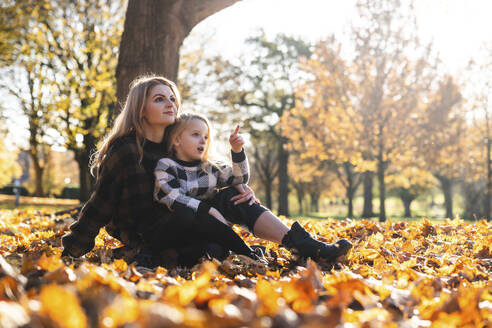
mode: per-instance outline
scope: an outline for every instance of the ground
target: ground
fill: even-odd
[[[262,244],[267,247],[269,266],[265,268],[240,256],[232,256],[223,262],[205,261],[193,268],[158,268],[150,270],[112,258],[112,250],[120,244],[102,231],[98,237],[95,249],[83,258],[65,262],[61,260],[60,238],[67,230],[72,220],[69,214],[57,216],[48,211],[24,210],[0,210],[0,327],[7,327],[293,327],[451,327],[486,327],[492,325],[492,224],[486,221],[468,222],[457,219],[440,222],[421,221],[380,223],[369,220],[301,220],[302,225],[319,239],[330,242],[340,238],[349,238],[355,246],[345,260],[336,265],[300,260],[284,249],[255,238],[241,229],[236,230],[251,244]],[[292,220],[282,218],[290,226]]]

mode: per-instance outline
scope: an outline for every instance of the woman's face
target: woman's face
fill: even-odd
[[[169,86],[163,84],[159,84],[151,88],[149,95],[146,102],[143,114],[144,121],[149,127],[154,128],[160,127],[164,128],[174,123],[177,115],[177,110],[176,99],[174,94]]]

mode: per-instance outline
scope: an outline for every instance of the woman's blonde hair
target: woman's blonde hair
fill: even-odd
[[[203,157],[202,160],[204,162],[208,162],[209,158],[209,152],[211,141],[211,126],[207,118],[203,116],[197,114],[189,113],[183,113],[175,122],[166,132],[167,136],[167,147],[168,153],[172,156],[176,156],[176,151],[174,147],[174,144],[176,140],[185,130],[193,120],[199,120],[203,121],[206,125],[208,129],[207,139]]]
[[[175,83],[161,76],[153,75],[144,75],[137,78],[131,82],[129,92],[123,109],[115,119],[113,127],[104,139],[98,151],[93,154],[91,159],[90,170],[93,175],[104,161],[109,149],[114,141],[118,138],[134,132],[136,136],[136,140],[139,157],[140,162],[143,157],[143,148],[145,140],[143,118],[144,120],[144,111],[147,100],[151,90],[154,86],[162,84],[171,88],[176,100],[176,106],[179,114],[181,103],[179,91]]]

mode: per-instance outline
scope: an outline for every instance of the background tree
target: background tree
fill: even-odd
[[[260,35],[248,39],[248,56],[242,58],[235,63],[219,58],[215,59],[216,67],[214,80],[218,81],[220,89],[219,101],[227,108],[233,109],[227,113],[228,121],[235,118],[242,121],[246,131],[256,140],[268,135],[276,151],[276,160],[278,164],[278,215],[288,215],[288,188],[289,184],[288,171],[289,153],[286,148],[288,139],[282,132],[282,127],[278,123],[283,113],[295,106],[295,88],[302,78],[302,73],[299,67],[301,58],[309,57],[311,53],[308,45],[304,41],[283,35],[279,35],[273,40],[268,40],[262,32]]]
[[[444,196],[445,208],[445,216],[448,218],[453,218],[453,186],[463,172],[463,150],[466,146],[465,139],[466,120],[461,106],[459,106],[462,98],[459,88],[454,82],[452,76],[446,76],[440,84],[437,92],[429,98],[429,104],[423,104],[427,107],[424,113],[420,118],[421,122],[418,129],[418,136],[416,146],[418,150],[419,157],[426,166],[433,174],[437,179]]]
[[[362,147],[365,160],[376,160],[380,202],[379,215],[380,222],[386,220],[385,200],[386,196],[385,174],[393,158],[399,157],[415,130],[415,119],[418,115],[418,99],[430,89],[434,76],[429,63],[433,60],[430,46],[422,46],[417,36],[415,18],[412,1],[372,0],[361,0],[356,3],[360,19],[353,27],[356,54],[355,59],[356,75],[355,80],[359,82],[359,97],[364,126]]]
[[[483,129],[479,126],[484,124],[483,121],[473,117],[472,120],[466,127],[465,134],[465,141],[466,147],[461,154],[465,160],[463,162],[463,171],[461,172],[460,187],[464,205],[461,216],[465,219],[472,220],[478,220],[486,217],[484,206],[486,202],[486,189],[487,185],[486,178],[486,167],[483,160],[486,158],[483,135],[482,136]]]
[[[334,172],[345,189],[348,202],[348,216],[353,218],[353,200],[356,191],[361,181],[360,168],[363,164],[361,153],[359,152],[360,120],[358,115],[353,106],[355,85],[350,76],[350,70],[347,64],[340,56],[341,47],[332,37],[318,43],[314,49],[312,58],[306,60],[302,67],[308,77],[306,82],[299,88],[295,107],[283,115],[281,124],[284,135],[289,136],[289,147],[300,154],[301,159],[308,159],[313,163],[320,163]]]
[[[397,194],[402,201],[404,208],[404,217],[408,218],[412,218],[411,207],[412,202],[419,196],[433,188],[435,184],[435,180],[431,172],[419,167],[419,165],[411,165],[401,170],[400,170],[398,174],[388,176],[388,181],[389,189]]]
[[[50,50],[57,73],[55,87],[58,93],[56,97],[58,128],[63,141],[63,146],[74,152],[76,160],[79,166],[80,178],[80,192],[82,201],[88,199],[94,181],[88,170],[90,155],[95,149],[98,139],[107,131],[116,103],[114,86],[115,78],[116,57],[120,37],[123,11],[121,2],[112,2],[109,6],[105,0],[86,0],[76,2],[52,1],[52,6],[46,19],[40,21],[40,27]],[[67,29],[65,23],[70,22],[71,29]]]
[[[10,38],[7,42],[8,50],[2,53],[2,64],[4,75],[0,85],[4,89],[17,100],[21,113],[27,118],[29,138],[27,150],[33,165],[34,173],[34,186],[33,194],[37,196],[44,196],[45,192],[42,181],[47,159],[50,152],[48,131],[53,125],[54,100],[55,95],[50,87],[54,82],[55,74],[48,44],[43,40],[43,36],[39,27],[39,20],[46,18],[46,10],[51,7],[48,1],[33,2],[24,0],[0,9],[1,15],[7,19],[10,28],[15,28],[15,33],[11,33]]]
[[[324,162],[314,161],[309,158],[303,157],[302,154],[292,150],[290,157],[289,169],[290,183],[295,191],[298,204],[299,212],[301,214],[308,212],[313,212],[318,213],[320,210],[320,200],[322,196],[327,194],[327,191],[331,189],[336,179],[335,175]]]
[[[483,45],[481,53],[478,54],[475,60],[471,62],[469,66],[468,91],[470,95],[469,103],[470,107],[470,115],[474,118],[472,120],[477,148],[477,152],[475,158],[480,164],[480,174],[485,184],[483,203],[483,216],[489,220],[492,216],[491,210],[492,184],[492,102],[490,99],[492,91],[492,43],[488,43]]]
[[[233,4],[239,0],[129,0],[127,8],[116,73],[117,81],[117,98],[119,103],[124,103],[127,94],[130,82],[139,75],[146,73],[155,73],[163,75],[174,81],[177,80],[178,73],[180,48],[184,40],[194,26],[209,16]]]
[[[278,165],[275,146],[275,143],[268,139],[268,134],[264,134],[262,139],[262,134],[258,133],[252,140],[251,144],[252,152],[254,173],[258,178],[263,188],[264,200],[265,206],[268,208],[273,208],[273,200],[272,195],[274,183],[278,175]]]

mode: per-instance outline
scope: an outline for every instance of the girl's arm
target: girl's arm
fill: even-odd
[[[238,152],[231,151],[232,161],[232,166],[223,166],[219,168],[217,185],[219,188],[229,186],[244,184],[248,182],[250,173],[249,169],[249,165],[244,149]]]
[[[180,179],[179,178],[180,174],[179,169],[176,165],[176,163],[170,159],[164,158],[159,161],[154,172],[156,179],[154,194],[154,199],[159,202],[165,204],[170,210],[179,211],[186,208],[191,208],[196,215],[200,215],[203,213],[209,213],[210,205],[195,198],[188,196],[182,192]],[[184,176],[185,172],[182,173]]]
[[[233,133],[230,135],[229,142],[231,146],[232,162],[232,168],[225,166],[219,170],[218,187],[232,186],[232,185],[236,186],[242,184],[246,184],[249,179],[249,165],[243,148],[244,142],[243,138],[239,133],[239,127],[241,126],[237,125]]]

